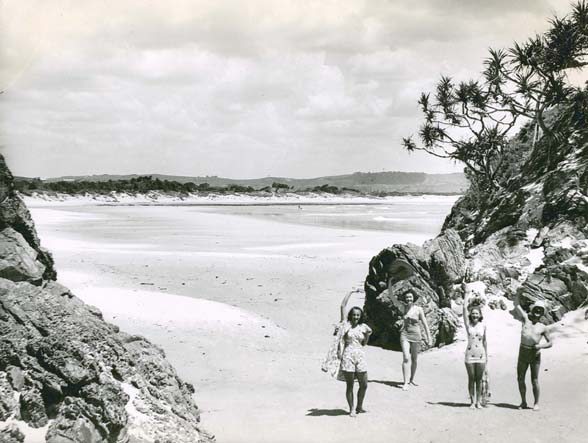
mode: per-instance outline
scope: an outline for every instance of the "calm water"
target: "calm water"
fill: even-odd
[[[31,209],[45,245],[53,238],[49,246],[56,252],[62,248],[91,247],[86,243],[91,241],[93,250],[117,248],[135,250],[140,246],[144,250],[227,253],[245,253],[265,248],[283,248],[279,253],[294,256],[302,251],[325,255],[342,252],[369,257],[382,248],[394,243],[414,242],[418,244],[437,235],[453,203],[452,201],[405,201],[382,204],[243,205],[174,205],[68,206]]]
[[[297,224],[352,229],[387,231],[414,233],[426,233],[432,236],[437,234],[445,218],[451,210],[453,200],[438,202],[410,202],[378,204],[296,205],[267,205],[191,206],[191,211],[241,216],[265,219],[281,222]]]

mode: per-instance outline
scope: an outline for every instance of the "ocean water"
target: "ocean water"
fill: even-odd
[[[306,205],[266,205],[200,206],[192,210],[201,212],[258,218],[287,223],[359,230],[369,230],[427,234],[434,236],[438,233],[454,202],[446,200],[429,202],[425,201],[378,204],[342,204],[324,205],[320,204]]]
[[[396,243],[412,242],[418,244],[437,235],[452,205],[451,201],[403,201],[384,204],[218,205],[99,205],[30,208],[45,244],[55,250],[68,249],[136,253],[140,250],[164,253],[231,253],[248,254],[261,249],[292,256],[302,251],[322,254],[346,252],[354,255],[363,254],[367,257],[383,247]]]

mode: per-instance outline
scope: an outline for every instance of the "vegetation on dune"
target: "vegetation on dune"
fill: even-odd
[[[149,176],[142,176],[125,180],[89,181],[75,181],[71,180],[55,181],[44,181],[38,178],[15,178],[15,186],[18,191],[28,195],[33,192],[48,191],[72,195],[89,193],[106,194],[113,192],[136,194],[154,192],[187,194],[192,193],[247,193],[295,191],[290,185],[275,182],[270,186],[258,189],[252,187],[235,184],[219,187],[214,187],[207,183],[196,184],[192,182],[183,183],[171,180],[163,180]],[[341,188],[327,184],[299,191],[306,192],[318,192],[334,194],[339,194],[345,192],[359,192],[350,188]]]
[[[366,190],[362,191],[349,187],[326,184],[311,187],[297,188],[283,183],[273,182],[271,186],[256,188],[233,183],[225,186],[213,186],[208,183],[181,182],[173,180],[164,180],[150,176],[141,176],[128,179],[95,181],[91,180],[71,180],[45,181],[38,178],[31,178],[15,177],[15,188],[20,192],[26,195],[30,195],[34,192],[51,193],[61,193],[70,195],[97,194],[103,195],[113,193],[144,194],[151,192],[171,193],[187,195],[196,193],[201,194],[246,194],[283,193],[287,192],[304,193],[349,194],[382,196],[405,195],[420,195],[424,192],[399,192],[391,191],[387,192]],[[444,195],[452,193],[437,192],[437,194]],[[434,194],[432,191],[426,194]]]

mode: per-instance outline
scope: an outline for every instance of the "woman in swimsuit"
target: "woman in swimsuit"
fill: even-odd
[[[482,383],[487,360],[487,351],[486,326],[482,323],[483,319],[481,308],[478,306],[473,306],[468,309],[468,305],[470,300],[466,292],[464,299],[463,306],[463,315],[468,341],[465,354],[465,362],[468,378],[468,389],[471,402],[470,408],[481,408],[482,396]]]
[[[417,386],[414,380],[417,367],[417,359],[422,339],[420,327],[421,322],[425,330],[428,344],[432,343],[430,331],[422,307],[415,305],[415,298],[414,294],[409,292],[405,295],[404,314],[401,320],[402,322],[400,340],[403,356],[402,370],[404,383],[402,389],[406,391],[409,384]],[[410,370],[410,379],[407,383],[407,376]]]
[[[354,418],[357,413],[364,413],[363,404],[368,384],[367,369],[364,347],[367,343],[372,332],[371,328],[362,321],[363,311],[358,307],[352,307],[347,316],[347,322],[345,323],[339,353],[341,360],[341,370],[345,378],[346,384],[346,396],[349,407],[349,415]],[[357,378],[359,383],[359,387],[357,395],[357,404],[354,411],[354,398],[353,387],[355,378]],[[343,319],[347,298],[341,306],[341,314]]]

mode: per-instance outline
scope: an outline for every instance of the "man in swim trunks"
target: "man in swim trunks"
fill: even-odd
[[[545,304],[541,301],[537,301],[531,307],[528,315],[519,304],[517,310],[521,316],[523,324],[521,334],[521,340],[517,365],[517,373],[519,390],[521,397],[521,404],[519,409],[527,409],[525,379],[528,368],[531,367],[531,377],[534,399],[534,405],[533,410],[539,410],[539,404],[540,390],[538,378],[541,361],[541,349],[549,348],[553,345],[547,329],[547,327],[539,321],[546,311]],[[541,343],[543,337],[545,341]]]

